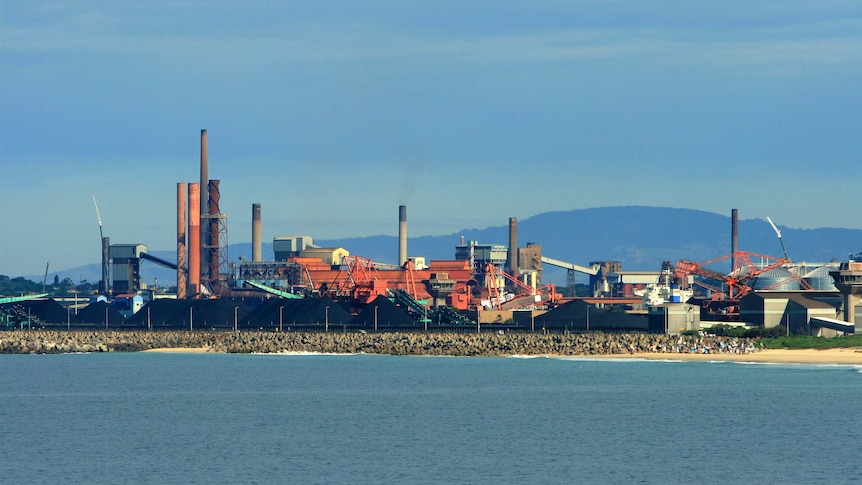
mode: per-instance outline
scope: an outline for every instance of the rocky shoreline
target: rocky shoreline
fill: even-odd
[[[46,354],[92,352],[129,352],[170,348],[205,349],[210,352],[235,353],[317,352],[324,353],[361,353],[403,355],[492,356],[519,355],[556,355],[573,356],[612,355],[642,353],[748,353],[756,350],[752,340],[710,336],[702,337],[643,334],[610,334],[594,333],[572,334],[505,334],[489,333],[475,334],[443,333],[289,333],[267,332],[217,332],[77,331],[0,331],[0,354]]]

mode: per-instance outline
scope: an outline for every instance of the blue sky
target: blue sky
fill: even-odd
[[[251,204],[262,203],[264,239],[285,233],[331,238],[397,233],[397,205],[407,204],[411,236],[453,233],[461,229],[505,224],[510,216],[524,219],[541,212],[621,205],[685,207],[726,214],[736,207],[744,218],[767,217],[786,227],[862,227],[858,191],[862,183],[862,2],[708,1],[365,2],[91,1],[0,2],[0,201],[3,211],[0,239],[0,275],[40,274],[48,261],[57,270],[99,261],[99,235],[92,195],[97,197],[106,235],[114,242],[145,243],[154,251],[175,247],[175,183],[197,181],[200,129],[208,129],[210,178],[221,179],[222,211],[227,214],[231,243],[251,240]]]

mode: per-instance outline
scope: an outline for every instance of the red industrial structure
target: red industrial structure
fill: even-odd
[[[710,291],[711,295],[704,302],[704,306],[712,306],[720,309],[730,318],[738,315],[737,306],[740,299],[754,290],[754,283],[761,276],[777,268],[788,266],[791,262],[784,258],[775,258],[770,256],[744,251],[736,251],[730,254],[699,263],[681,260],[676,264],[675,275],[682,285],[695,284]],[[706,266],[730,259],[733,266],[729,273],[719,272]],[[810,285],[797,275],[792,275],[790,279],[796,279],[805,289],[811,289]],[[758,289],[764,290],[770,290],[786,281],[777,281],[769,285]],[[753,258],[759,259],[757,264]]]

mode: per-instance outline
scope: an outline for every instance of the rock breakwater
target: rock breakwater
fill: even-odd
[[[409,355],[490,356],[519,355],[554,355],[577,356],[624,354],[648,352],[661,353],[751,352],[755,349],[753,340],[708,336],[701,337],[642,334],[499,334],[493,333],[471,334],[445,333],[321,333],[223,332],[69,331],[0,331],[0,353],[13,354],[140,351],[164,348],[206,349],[212,352],[239,353],[315,352],[326,353],[361,353]]]

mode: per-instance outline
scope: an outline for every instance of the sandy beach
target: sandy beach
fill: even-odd
[[[210,347],[170,347],[168,348],[156,348],[144,350],[140,352],[159,353],[203,353],[210,352]]]
[[[768,349],[746,354],[714,353],[707,354],[699,353],[639,353],[596,356],[602,358],[630,358],[652,360],[714,361],[752,362],[769,363],[830,364],[857,365],[862,365],[862,348],[841,348],[824,350],[810,349],[791,350],[783,349]]]
[[[667,360],[690,361],[720,361],[743,362],[815,364],[862,365],[862,348],[842,348],[821,350],[811,349],[792,350],[782,349],[768,349],[746,354],[716,353],[663,353],[645,352],[629,354],[610,354],[589,356],[596,358],[619,359]],[[172,347],[149,349],[141,352],[160,353],[198,353],[213,352],[209,347]]]

